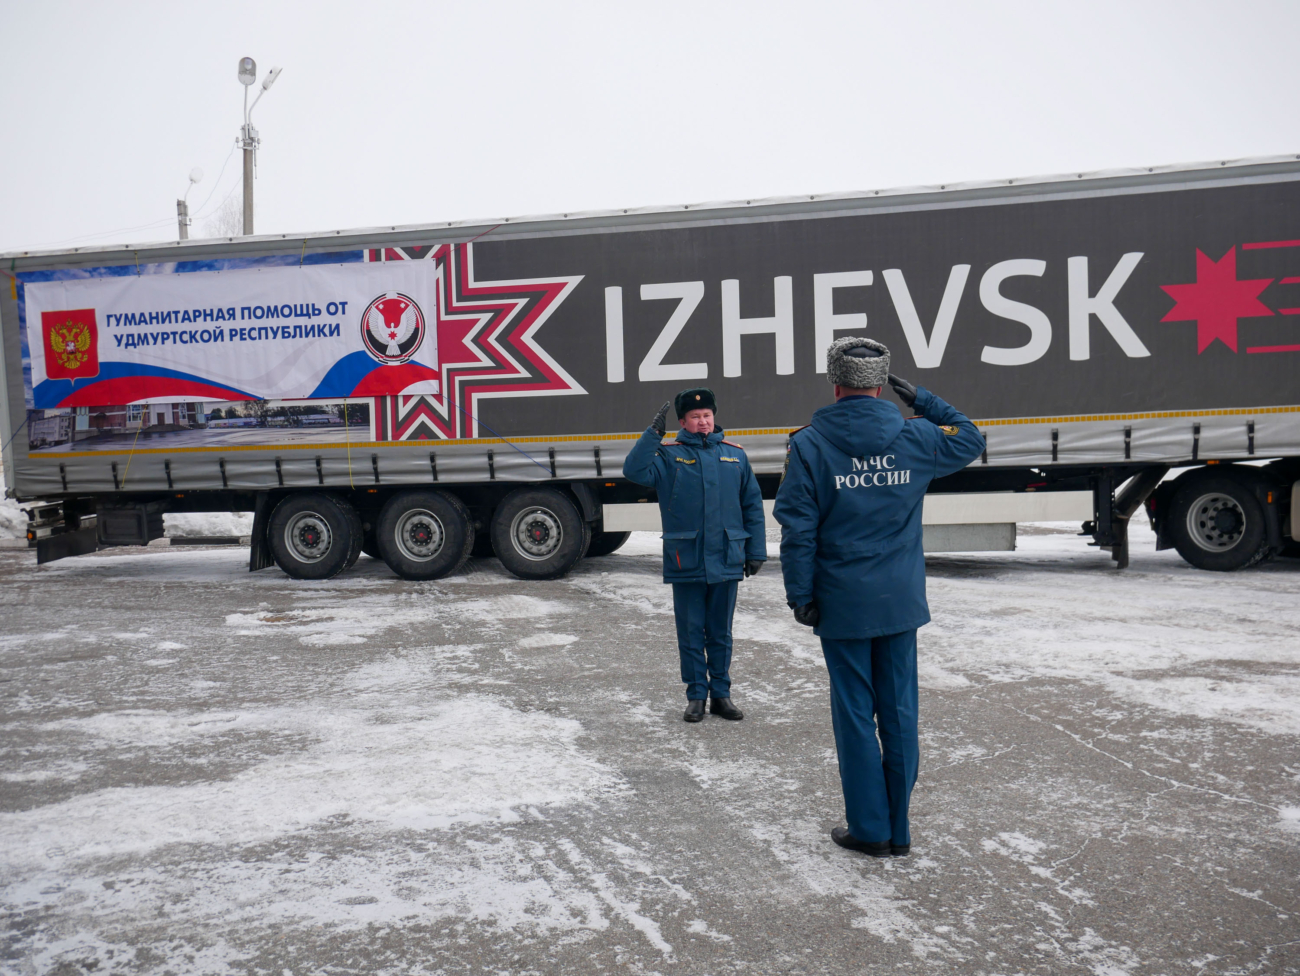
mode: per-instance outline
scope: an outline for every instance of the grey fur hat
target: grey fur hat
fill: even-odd
[[[868,338],[858,337],[846,337],[835,340],[827,349],[827,378],[831,384],[857,389],[866,389],[886,385],[890,367],[890,352],[884,344]]]

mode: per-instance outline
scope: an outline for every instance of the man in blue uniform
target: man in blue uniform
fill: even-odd
[[[674,405],[681,429],[673,442],[663,442],[669,403],[665,403],[624,462],[624,477],[657,491],[663,527],[664,582],[672,584],[682,674],[688,701],[684,721],[697,723],[705,717],[705,697],[710,698],[709,712],[731,720],[741,720],[744,714],[731,702],[729,668],[732,649],[732,621],[739,579],[758,573],[767,557],[761,493],[743,449],[723,439],[723,430],[714,426],[715,398],[711,389],[691,389],[678,394]]]
[[[961,470],[983,451],[983,439],[972,422],[934,394],[889,374],[889,351],[883,344],[866,338],[842,338],[827,349],[828,378],[835,387],[836,402],[815,412],[811,424],[792,435],[774,513],[783,530],[780,555],[788,603],[800,623],[811,626],[820,638],[829,673],[833,724],[848,826],[831,830],[838,845],[879,857],[906,855],[910,851],[909,802],[919,765],[916,630],[930,620],[926,599],[921,517],[923,498],[930,480]],[[921,416],[905,421],[894,404],[878,399],[885,382]]]

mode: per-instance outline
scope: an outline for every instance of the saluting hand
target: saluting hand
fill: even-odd
[[[888,377],[888,383],[906,407],[912,407],[917,397],[918,391],[913,384],[890,373]]]
[[[744,577],[747,578],[758,574],[761,570],[763,566],[763,560],[750,559],[745,561],[744,566]]]
[[[654,430],[661,438],[666,434],[666,422],[667,414],[671,406],[671,401],[666,401],[655,416],[649,427]]]
[[[812,602],[802,605],[796,605],[789,601],[788,605],[792,609],[794,617],[798,623],[811,627],[816,627],[820,620],[820,612],[816,603]]]

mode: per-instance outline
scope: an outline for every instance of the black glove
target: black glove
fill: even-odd
[[[805,626],[816,627],[820,620],[820,612],[816,603],[812,602],[802,605],[797,605],[792,602],[788,602],[788,606],[793,610],[793,614],[797,622]]]
[[[890,373],[888,377],[888,383],[906,407],[912,407],[917,397],[918,390],[913,384]]]
[[[671,406],[671,401],[666,401],[655,416],[650,425],[650,429],[653,429],[661,438],[666,434],[666,422],[667,414]]]
[[[744,576],[747,578],[758,574],[761,570],[763,566],[763,560],[751,559],[746,559],[744,565]]]

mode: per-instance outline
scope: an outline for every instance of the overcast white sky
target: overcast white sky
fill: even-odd
[[[209,214],[239,185],[239,156],[230,154],[243,111],[235,65],[243,54],[285,71],[253,115],[264,141],[257,184],[257,231],[272,233],[845,190],[1300,152],[1296,42],[1300,34],[1300,2],[1070,2],[745,3],[391,2],[127,3],[0,0],[0,90],[5,108],[0,249],[175,239],[175,203],[195,165],[207,174],[190,196],[199,235]]]

